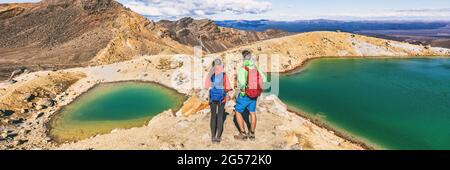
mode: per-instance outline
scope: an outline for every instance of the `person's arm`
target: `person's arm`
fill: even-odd
[[[211,79],[208,75],[210,74],[208,74],[205,79],[204,87],[205,89],[209,89],[211,85]]]
[[[223,77],[224,83],[224,89],[226,94],[225,95],[224,100],[223,98],[222,103],[225,103],[227,100],[228,94],[227,94],[230,90],[231,92],[231,87],[227,74],[224,74],[224,79]]]
[[[244,68],[240,67],[242,68],[239,68],[237,78],[238,89],[240,90],[241,94],[245,92],[245,90],[247,83],[247,72]]]

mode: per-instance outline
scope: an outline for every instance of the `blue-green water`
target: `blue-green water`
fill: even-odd
[[[393,149],[450,149],[450,58],[436,58],[434,59],[317,59],[308,63],[304,71],[294,75],[283,75],[280,79],[280,99],[291,106],[304,111],[309,115],[313,117],[317,116],[330,125],[344,130],[357,138],[373,144],[380,148]]]
[[[52,120],[51,124],[52,128],[50,134],[58,141],[80,140],[97,134],[106,133],[116,128],[129,128],[143,125],[155,115],[169,109],[173,109],[174,111],[180,107],[185,98],[184,96],[164,87],[156,84],[131,82],[125,82],[121,83],[105,84],[96,87],[84,94],[74,102],[64,108],[60,114]]]

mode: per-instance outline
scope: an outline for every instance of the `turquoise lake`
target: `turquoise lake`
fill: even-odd
[[[281,75],[280,80],[280,91],[279,98],[291,107],[306,112],[308,116],[319,118],[327,124],[343,131],[358,139],[368,143],[380,149],[450,149],[450,59],[445,58],[421,59],[318,59],[310,61],[301,73],[290,75]]]
[[[97,134],[107,133],[116,128],[130,128],[143,125],[149,121],[152,117],[166,110],[171,109],[175,111],[180,108],[185,99],[185,96],[165,87],[153,83],[129,82],[102,84],[95,87],[82,95],[72,103],[64,107],[61,111],[50,123],[51,127],[50,135],[57,141],[71,141],[83,139],[93,136]]]

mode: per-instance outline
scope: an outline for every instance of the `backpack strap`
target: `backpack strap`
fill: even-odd
[[[216,75],[214,74],[210,77],[211,81],[213,81],[213,77]],[[225,76],[225,72],[222,72],[223,78]]]
[[[246,66],[244,66],[244,68],[247,72],[247,76],[246,85],[246,89],[247,87],[250,79],[249,78],[250,73],[249,75],[250,72],[248,67]]]
[[[214,86],[215,76],[215,74],[214,74],[210,77],[211,87]],[[224,73],[226,72],[222,72],[222,79],[223,85],[222,85],[224,89],[225,87],[225,80],[224,79],[226,74]]]
[[[224,90],[226,90],[226,83],[225,78],[226,74],[227,73],[223,72],[223,78],[222,76],[223,86]]]

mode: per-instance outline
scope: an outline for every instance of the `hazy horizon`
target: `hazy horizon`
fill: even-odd
[[[185,17],[191,17],[197,19],[201,19],[206,18],[218,21],[229,20],[259,20],[263,19],[277,21],[318,20],[316,19],[351,21],[446,21],[450,21],[450,1],[434,0],[381,0],[377,1],[361,0],[342,0],[337,2],[333,0],[316,0],[314,1],[302,0],[219,0],[137,0],[116,0],[125,6],[140,14],[145,16],[153,20],[159,20],[163,19],[170,20],[176,20]],[[0,3],[27,2],[37,2],[40,0],[0,0]]]

